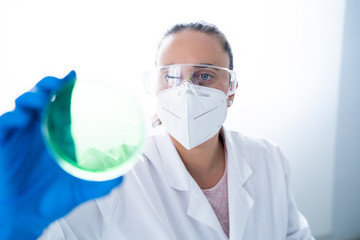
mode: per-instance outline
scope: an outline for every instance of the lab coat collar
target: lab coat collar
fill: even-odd
[[[165,172],[169,185],[173,188],[177,190],[184,191],[191,191],[191,176],[188,172],[179,155],[168,134],[164,131],[157,139],[157,145],[159,149],[160,158],[164,167]]]
[[[238,133],[231,132],[227,130],[224,127],[220,130],[223,131],[223,135],[225,138],[226,145],[228,157],[228,169],[234,170],[237,174],[233,175],[238,184],[239,182],[239,187],[243,185],[248,179],[251,175],[252,174],[252,170],[246,160],[243,154],[240,149],[244,146],[245,143],[242,135]]]
[[[230,231],[230,239],[243,239],[247,222],[254,203],[253,199],[249,194],[244,186],[244,184],[248,181],[252,174],[252,170],[248,164],[243,154],[240,149],[245,145],[243,137],[239,134],[235,135],[223,128],[227,148],[228,160],[228,197],[229,209]]]
[[[162,163],[166,171],[167,178],[172,188],[183,191],[190,191],[191,187],[190,183],[191,177],[181,159],[168,134],[164,130],[160,135],[157,142],[157,146],[159,146],[159,152]],[[229,163],[228,168],[234,169],[237,174],[234,176],[237,183],[239,183],[239,187],[243,185],[251,175],[252,171],[242,154],[237,146],[241,143],[235,142],[231,135],[231,132],[222,127],[220,131],[222,131],[226,144],[228,156],[228,161]]]

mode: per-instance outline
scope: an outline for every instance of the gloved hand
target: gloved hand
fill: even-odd
[[[113,188],[121,183],[123,177],[105,182],[94,182],[82,180],[72,176],[60,168],[46,148],[43,141],[41,129],[41,115],[52,94],[68,81],[75,81],[76,76],[74,70],[62,79],[47,77],[40,81],[33,90],[22,95],[16,101],[16,106],[14,111],[6,113],[0,117],[0,239],[36,239],[51,222],[67,214],[78,205],[90,199],[106,195]]]

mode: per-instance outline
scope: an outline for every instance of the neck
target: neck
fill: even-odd
[[[224,173],[225,169],[225,157],[223,144],[218,132],[215,136],[203,143],[196,147],[192,149],[188,150],[181,145],[178,141],[171,136],[170,137],[182,160],[185,166],[190,174],[202,189],[206,189],[211,188],[220,180]]]

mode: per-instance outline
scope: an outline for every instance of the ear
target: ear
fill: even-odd
[[[233,103],[235,95],[236,94],[234,94],[230,95],[227,99],[227,106],[230,107]]]
[[[232,104],[233,104],[235,96],[235,92],[234,94],[230,95],[227,100],[227,104],[229,108]],[[236,85],[236,90],[238,87],[238,82]]]

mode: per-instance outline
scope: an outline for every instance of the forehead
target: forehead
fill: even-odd
[[[223,48],[221,42],[215,35],[191,30],[186,30],[181,32],[169,35],[163,39],[159,48],[157,58],[157,66],[164,66],[172,64],[211,64],[216,66],[225,67],[229,67],[229,57]]]

